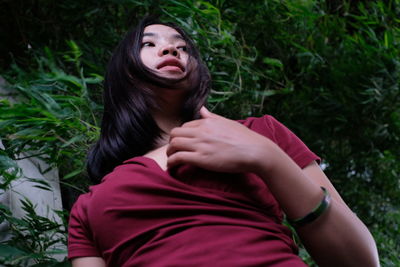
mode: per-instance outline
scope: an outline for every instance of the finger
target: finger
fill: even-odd
[[[175,153],[179,151],[195,151],[197,146],[192,138],[178,137],[176,137],[171,139],[166,151],[167,156],[170,156]]]
[[[194,120],[187,122],[181,125],[183,126],[180,126],[185,128],[188,127],[198,127],[202,122],[202,120],[200,119],[196,120]]]
[[[175,137],[184,137],[191,138],[195,137],[197,131],[194,128],[190,127],[177,127],[173,129],[172,129],[170,133],[170,140]]]
[[[180,151],[178,152],[177,152],[168,157],[167,162],[167,166],[168,168],[172,168],[179,165],[186,164],[194,165],[198,165],[198,159],[199,157],[197,152],[187,151]]]
[[[210,111],[204,106],[203,105],[199,112],[202,118],[218,118],[223,117],[219,115]]]
[[[201,116],[203,119],[210,118],[224,118],[224,117],[219,115],[215,113],[210,112],[205,106],[202,106],[202,107],[199,112]]]
[[[213,113],[212,113],[204,106],[202,106],[199,112],[202,118],[211,118],[213,117]]]

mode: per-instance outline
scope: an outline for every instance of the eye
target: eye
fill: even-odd
[[[143,42],[141,46],[142,48],[145,47],[153,47],[156,45],[154,43],[150,42]]]
[[[183,51],[186,52],[187,52],[187,46],[180,46],[176,48],[178,48],[178,49]]]

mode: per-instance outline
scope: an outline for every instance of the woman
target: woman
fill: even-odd
[[[111,59],[106,76],[104,100],[105,104],[100,139],[89,154],[88,170],[91,177],[100,184],[91,187],[89,193],[80,196],[71,213],[69,229],[69,257],[75,266],[306,266],[297,255],[297,250],[288,228],[282,225],[283,213],[289,218],[313,259],[321,266],[379,266],[375,243],[368,230],[346,205],[317,164],[319,158],[312,152],[292,133],[272,117],[252,118],[237,122],[214,114],[203,107],[209,89],[210,77],[192,42],[179,27],[147,18],[125,37]]]

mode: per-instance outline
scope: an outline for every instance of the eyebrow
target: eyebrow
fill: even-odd
[[[147,33],[143,33],[143,37],[149,36],[150,37],[156,37],[157,39],[158,35],[156,33],[148,32]],[[173,36],[172,34],[172,39],[177,39],[185,41],[185,39],[181,36],[183,35],[178,34],[174,34]]]

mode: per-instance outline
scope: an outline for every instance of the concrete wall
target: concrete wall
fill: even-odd
[[[58,173],[57,169],[53,169],[43,174],[42,171],[48,169],[49,166],[41,160],[34,158],[29,158],[27,154],[23,154],[18,156],[21,158],[26,158],[16,162],[21,169],[24,176],[12,182],[10,189],[5,192],[0,191],[0,202],[9,207],[15,217],[24,217],[25,212],[22,210],[20,200],[26,197],[35,205],[37,214],[57,221],[61,222],[60,218],[55,214],[54,210],[62,210],[62,205],[59,181]],[[32,178],[45,181],[50,185],[51,189],[50,191],[34,187],[38,184],[29,180],[28,178]],[[5,89],[5,80],[0,76],[0,97],[6,97],[13,101],[9,96],[10,92]],[[7,231],[7,224],[3,223],[0,226],[0,242],[10,237]],[[60,244],[56,244],[56,247],[62,249],[66,249]],[[0,139],[0,149],[4,149],[4,147]],[[66,255],[60,255],[56,258],[62,258]]]

